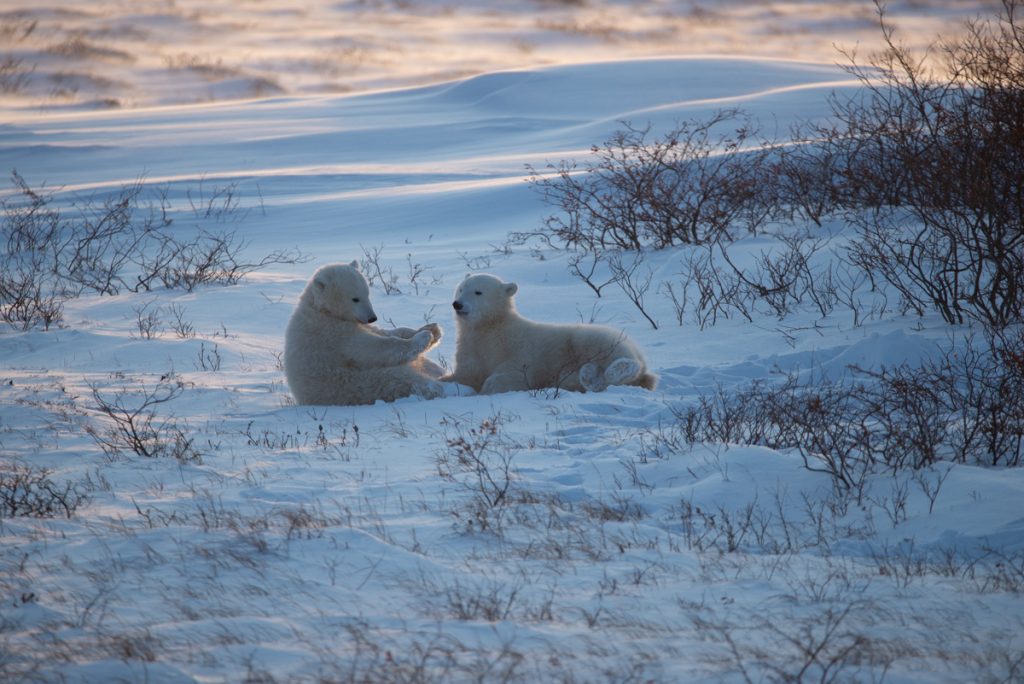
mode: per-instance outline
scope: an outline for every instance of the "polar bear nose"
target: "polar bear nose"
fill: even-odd
[[[458,311],[462,310],[463,306],[460,301],[454,301],[452,305],[455,310]]]
[[[368,323],[372,323],[371,324],[377,321],[378,320],[376,316],[375,315],[371,315],[368,319]]]

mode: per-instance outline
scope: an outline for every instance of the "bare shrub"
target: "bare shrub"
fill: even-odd
[[[181,237],[182,231],[171,231],[170,204],[163,189],[148,187],[140,180],[106,197],[76,197],[70,199],[70,209],[62,211],[54,206],[55,193],[31,188],[15,171],[12,175],[16,196],[0,202],[3,218],[0,228],[0,319],[26,329],[38,325],[48,327],[61,321],[64,300],[90,292],[108,296],[124,291],[147,291],[156,286],[189,290],[208,284],[234,285],[250,273],[273,264],[300,262],[306,258],[294,250],[278,250],[256,261],[247,261],[242,256],[248,245],[232,231],[210,232],[198,226],[195,235]],[[237,205],[230,204],[215,215],[216,221]]]
[[[161,309],[159,305],[154,306],[153,302],[146,303],[131,309],[135,316],[136,330],[139,338],[147,340],[152,339],[158,335],[162,326]]]
[[[1018,550],[1014,551],[991,548],[986,548],[983,555],[969,563],[962,574],[968,579],[975,590],[981,593],[994,592],[1009,592],[1018,594],[1024,591],[1024,552]]]
[[[839,304],[850,307],[858,324],[867,314],[858,289],[886,284],[899,295],[903,312],[938,311],[947,322],[957,324],[972,320],[996,329],[1019,322],[1024,314],[1024,169],[1024,35],[1019,23],[1019,0],[1004,0],[998,19],[969,22],[963,35],[932,47],[942,60],[941,70],[927,67],[928,60],[898,45],[881,4],[876,2],[885,49],[864,64],[851,54],[848,69],[863,86],[853,95],[833,95],[829,123],[798,126],[785,146],[756,139],[756,129],[735,110],[722,110],[706,121],[686,121],[660,139],[651,139],[650,128],[627,125],[580,163],[562,162],[543,174],[531,168],[533,186],[556,211],[537,232],[512,234],[513,241],[534,239],[573,251],[569,269],[600,297],[604,287],[615,281],[643,314],[648,315],[632,279],[612,272],[608,263],[614,250],[640,251],[682,244],[707,247],[686,255],[680,281],[659,284],[672,303],[679,323],[689,309],[701,328],[731,314],[750,318],[760,303],[781,317],[806,300],[825,317]],[[852,245],[823,270],[811,268],[807,260],[825,244],[806,237],[788,239],[783,252],[763,256],[755,266],[739,267],[726,246],[743,231],[757,231],[769,221],[801,219],[819,225],[836,214],[858,230]],[[734,133],[719,132],[734,124]]]
[[[548,217],[540,232],[514,235],[513,239],[526,240],[537,237],[550,244],[591,252],[606,249],[638,250],[644,247],[660,248],[677,244],[702,244],[710,241],[730,239],[738,231],[755,231],[763,224],[769,212],[759,191],[759,178],[767,153],[753,144],[756,132],[737,110],[722,110],[705,121],[684,121],[660,139],[649,140],[650,127],[638,128],[628,124],[603,144],[592,148],[592,158],[579,169],[572,161],[549,167],[553,173],[544,175],[531,168],[532,182],[546,203],[560,211]],[[732,133],[721,133],[725,126],[734,126]]]
[[[318,423],[316,432],[306,429],[285,430],[277,431],[266,428],[258,428],[255,421],[250,421],[240,433],[245,438],[247,446],[259,448],[268,452],[295,451],[315,447],[325,453],[336,456],[342,460],[351,460],[351,451],[359,448],[361,439],[359,426],[353,422],[351,425],[332,423],[327,430],[322,423]]]
[[[166,199],[160,196],[148,200],[143,197],[144,184],[138,181],[101,200],[88,197],[76,199],[73,204],[74,215],[70,217],[53,207],[54,193],[34,190],[16,172],[11,176],[20,201],[9,200],[3,201],[4,221],[3,225],[4,249],[0,255],[7,270],[25,263],[41,266],[39,278],[49,285],[48,289],[61,296],[76,296],[86,291],[112,295],[130,288],[125,271],[133,262],[148,239],[170,224]]]
[[[440,477],[447,481],[457,483],[471,495],[465,510],[456,509],[451,512],[469,530],[500,531],[504,509],[512,503],[510,494],[514,478],[513,461],[521,446],[501,431],[509,417],[499,412],[471,426],[458,417],[446,416],[441,423],[441,435],[445,445],[436,455],[436,464]]]
[[[771,642],[778,645],[775,655],[765,665],[775,681],[790,682],[814,681],[833,682],[855,680],[874,668],[884,672],[894,659],[885,642],[873,639],[858,626],[853,616],[865,609],[865,604],[853,602],[845,605],[827,607],[817,616],[789,621],[779,624],[766,620],[762,624],[774,637]],[[779,658],[779,651],[786,655]]]
[[[949,346],[918,366],[904,365],[872,372],[857,368],[837,381],[806,380],[790,374],[777,383],[757,382],[731,392],[722,388],[699,398],[697,404],[676,411],[675,435],[659,440],[659,447],[672,451],[681,443],[714,443],[760,445],[775,449],[796,449],[809,469],[827,473],[840,489],[855,492],[860,500],[866,475],[882,467],[897,472],[908,469],[918,470],[945,461],[993,466],[1020,466],[1024,461],[1024,332],[979,342],[973,338]],[[886,503],[891,517],[900,518],[897,496]]]
[[[366,277],[370,286],[380,286],[386,295],[399,295],[403,292],[401,283],[402,277],[397,270],[383,259],[384,244],[372,246],[360,245],[363,255],[359,262],[360,269]],[[404,276],[410,288],[418,296],[428,287],[440,284],[443,280],[438,276],[430,276],[431,267],[415,261],[412,253],[406,253]],[[463,254],[462,258],[468,263],[489,263],[489,258],[470,258]]]
[[[873,372],[856,368],[857,373],[876,381],[862,386],[859,392],[863,412],[876,426],[883,439],[878,443],[879,460],[895,470],[907,465],[916,469],[944,460],[990,466],[1019,466],[1024,464],[1024,331],[1017,330],[1016,334],[984,339],[971,338],[959,345],[951,345],[938,356],[927,360],[919,367],[902,366]]]
[[[425,285],[437,285],[441,283],[440,277],[427,277],[427,272],[432,269],[413,260],[413,255],[410,253],[406,255],[407,271],[407,278],[416,295],[419,296],[421,288]]]
[[[737,314],[748,320],[752,321],[752,311],[739,279],[726,269],[720,269],[716,266],[713,245],[696,247],[684,253],[681,262],[680,280],[676,281],[666,281],[662,284],[673,303],[677,322],[682,325],[685,311],[689,307],[700,329],[716,324],[719,318],[728,319]]]
[[[682,525],[686,547],[702,552],[714,550],[724,553],[734,553],[743,549],[746,539],[755,537],[756,528],[764,526],[765,521],[755,503],[750,503],[740,511],[732,511],[723,506],[718,506],[713,512],[693,505],[689,500],[683,500],[674,512]]]
[[[398,285],[399,277],[390,266],[381,263],[381,258],[383,251],[383,245],[370,247],[361,246],[364,255],[360,262],[361,271],[366,275],[367,280],[370,285],[379,284],[387,295],[402,293]]]
[[[35,68],[35,64],[27,68],[24,64],[24,60],[8,55],[3,58],[0,62],[0,92],[9,93],[16,93],[21,91],[31,82],[31,75]]]
[[[33,259],[6,264],[7,270],[0,269],[0,320],[25,330],[40,324],[45,330],[63,321],[64,295],[52,287],[52,281],[44,276],[39,261]]]
[[[812,264],[813,257],[827,246],[829,240],[804,233],[778,233],[779,249],[772,251],[763,251],[756,257],[752,269],[742,269],[735,264],[724,245],[718,245],[722,260],[728,265],[751,301],[763,302],[774,316],[782,318],[791,313],[806,301],[810,301],[822,317],[827,316],[833,310],[837,297],[832,280],[832,272],[829,266],[815,268]]]
[[[842,293],[832,264],[815,265],[814,257],[828,246],[828,240],[805,231],[779,230],[779,248],[763,251],[753,264],[740,266],[728,248],[741,234],[758,232],[771,221],[803,217],[818,223],[838,204],[835,175],[838,163],[825,147],[806,141],[783,147],[757,138],[756,128],[736,110],[722,110],[705,121],[685,121],[660,139],[650,139],[650,129],[627,126],[602,145],[592,148],[592,158],[580,166],[564,161],[546,176],[533,169],[532,182],[547,203],[558,209],[537,232],[512,234],[512,242],[534,240],[570,250],[569,269],[600,297],[605,287],[614,282],[654,328],[659,327],[643,298],[652,287],[650,271],[643,275],[644,250],[687,244],[678,280],[661,282],[656,289],[670,298],[679,325],[688,309],[701,328],[737,314],[749,320],[761,310],[782,319],[798,306],[812,305],[824,318],[845,298],[860,305],[851,293]],[[720,133],[727,126],[735,126],[734,133]]]
[[[479,621],[498,622],[512,618],[514,610],[525,601],[519,596],[524,586],[519,582],[510,583],[502,580],[461,581],[457,578],[452,581],[438,584],[424,578],[423,583],[428,595],[438,597],[445,618],[467,621],[475,620]]]
[[[286,523],[285,540],[302,539],[318,539],[324,537],[324,530],[329,527],[340,524],[340,518],[326,515],[318,503],[309,509],[300,504],[297,509],[285,509],[280,512]]]
[[[157,249],[139,254],[138,261],[141,271],[133,290],[149,290],[156,284],[168,289],[183,289],[189,292],[203,285],[235,285],[248,275],[274,264],[286,264],[303,262],[307,258],[294,250],[277,250],[254,261],[247,261],[242,257],[249,244],[237,236],[235,231],[210,233],[200,229],[199,234],[188,240],[182,241],[163,234],[157,241],[159,245]]]
[[[829,239],[811,235],[804,231],[781,231],[774,235],[778,244],[749,258],[749,264],[740,264],[731,250],[734,244],[721,242],[688,248],[681,260],[677,279],[663,281],[659,289],[672,303],[677,323],[682,325],[688,311],[701,330],[722,318],[729,319],[736,315],[752,322],[755,314],[766,314],[782,319],[802,308],[811,307],[822,317],[827,317],[841,301],[856,301],[850,287],[844,287],[846,271],[831,260],[816,259],[817,255],[828,250]],[[852,285],[858,287],[863,283],[856,281]]]
[[[87,206],[80,222],[71,224],[57,210],[50,207],[52,194],[34,190],[15,172],[12,179],[21,201],[3,200],[2,251],[0,255],[0,310],[5,321],[28,328],[41,323],[45,327],[60,321],[63,301],[89,288],[109,295],[116,291],[120,269],[127,263],[128,254],[112,240],[114,234],[128,234],[134,240],[149,227],[146,223],[136,226],[129,221],[126,208],[138,194],[137,186],[124,189],[120,196],[108,200],[102,208]]]
[[[108,396],[95,385],[90,385],[95,410],[106,422],[101,428],[90,424],[86,430],[96,443],[112,458],[125,453],[130,453],[149,458],[172,457],[183,463],[189,462],[200,463],[203,457],[194,444],[194,439],[187,431],[187,426],[179,425],[173,416],[159,417],[154,408],[178,398],[185,390],[185,383],[171,375],[166,375],[150,388],[140,383],[136,392],[123,388]]]
[[[828,474],[840,489],[862,493],[864,481],[873,462],[872,431],[857,409],[857,397],[850,387],[826,381],[802,384],[796,376],[790,375],[780,384],[755,383],[731,395],[720,388],[716,394],[702,397],[697,407],[692,407],[681,413],[680,420],[688,441],[763,445],[775,449],[796,449],[808,469]]]
[[[226,185],[207,188],[205,178],[201,178],[195,192],[191,189],[186,190],[186,196],[190,207],[196,218],[213,219],[220,222],[230,219],[244,218],[244,214],[240,216],[241,199],[238,193],[237,183],[230,183]]]
[[[781,213],[791,220],[798,219],[809,221],[820,227],[825,219],[839,210],[841,206],[840,186],[842,177],[843,159],[838,151],[831,146],[819,144],[822,140],[833,140],[839,135],[835,131],[819,127],[809,132],[796,127],[792,132],[790,144],[776,148],[769,162],[766,178],[770,180],[769,191]]]
[[[205,342],[201,342],[200,346],[194,366],[198,370],[212,372],[216,372],[221,369],[222,359],[218,346],[215,342],[210,349],[206,347]]]
[[[168,69],[193,71],[208,80],[217,80],[237,76],[241,73],[237,68],[225,65],[222,59],[188,53],[179,53],[175,55],[165,55],[163,59]]]
[[[607,272],[605,255],[604,251],[575,251],[569,257],[569,269],[570,273],[580,279],[594,292],[597,297],[601,297],[603,288],[615,282],[615,278]]]
[[[354,620],[342,626],[346,637],[342,646],[329,649],[317,648],[320,661],[317,681],[332,682],[374,682],[382,684],[428,684],[458,681],[495,682],[520,682],[526,675],[522,670],[528,659],[514,648],[512,642],[503,638],[489,648],[466,645],[445,631],[412,633],[407,631],[383,630],[362,620]]]
[[[173,319],[170,324],[171,328],[177,337],[184,339],[194,338],[197,335],[193,324],[185,318],[185,308],[177,304],[172,304],[168,306],[168,311]]]
[[[622,252],[616,252],[607,256],[608,267],[613,281],[628,299],[654,329],[658,329],[658,323],[651,315],[645,302],[645,297],[651,286],[653,275],[649,268],[641,268],[644,264],[643,253],[636,253],[627,259]]]
[[[879,641],[868,636],[869,627],[880,609],[872,603],[844,596],[842,601],[828,606],[810,616],[794,614],[783,620],[754,615],[734,618],[706,609],[698,611],[684,610],[699,636],[716,643],[718,651],[714,657],[715,669],[726,668],[740,676],[738,681],[799,682],[819,682],[831,684],[852,681],[878,681],[898,658],[903,644],[900,640]]]
[[[0,464],[0,517],[23,517],[50,518],[60,516],[71,518],[79,506],[88,501],[88,496],[80,491],[80,487],[69,481],[58,483],[51,479],[49,469],[14,463]]]
[[[969,22],[963,35],[933,47],[943,63],[940,72],[926,67],[924,58],[900,46],[877,1],[885,49],[863,65],[851,56],[849,70],[863,85],[857,96],[832,98],[834,125],[816,131],[821,165],[817,175],[840,176],[833,187],[860,234],[850,257],[872,275],[891,284],[902,296],[905,308],[920,313],[933,308],[950,324],[973,320],[998,328],[1021,320],[1024,306],[1024,120],[1024,30],[1019,24],[1019,0],[1004,0],[997,20]],[[835,159],[840,160],[838,174],[830,170]]]

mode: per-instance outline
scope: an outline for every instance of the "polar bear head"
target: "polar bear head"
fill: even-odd
[[[461,324],[478,324],[506,316],[515,310],[513,298],[518,288],[515,283],[505,283],[495,276],[488,274],[469,274],[456,289],[453,305],[457,321]]]
[[[370,302],[368,282],[358,269],[358,263],[354,260],[349,264],[328,264],[318,269],[308,284],[301,300],[319,312],[338,319],[365,324],[374,323],[377,319]]]

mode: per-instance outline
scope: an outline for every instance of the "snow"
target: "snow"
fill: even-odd
[[[782,132],[797,121],[827,116],[827,95],[856,86],[820,52],[781,55],[780,41],[765,36],[764,54],[671,56],[668,44],[611,51],[568,31],[546,35],[542,59],[518,60],[490,46],[481,30],[535,41],[536,20],[482,4],[421,3],[401,15],[388,3],[257,3],[245,17],[216,2],[174,2],[180,14],[158,14],[147,2],[123,16],[113,3],[66,3],[66,9],[32,9],[24,16],[73,24],[96,16],[134,41],[126,26],[211,48],[224,21],[253,22],[227,42],[236,51],[276,25],[324,26],[323,12],[360,11],[367,24],[347,28],[355,45],[374,41],[382,21],[419,39],[388,44],[408,71],[384,63],[351,94],[332,94],[300,74],[286,96],[194,104],[200,90],[141,83],[135,109],[7,105],[0,128],[0,157],[32,186],[61,189],[55,201],[114,192],[138,179],[170,201],[175,231],[228,227],[246,239],[248,257],[296,247],[312,260],[259,270],[234,286],[82,297],[67,301],[62,328],[0,332],[0,463],[48,468],[55,483],[74,482],[88,498],[71,518],[0,517],[0,678],[11,681],[150,682],[319,681],[1019,681],[1024,647],[1022,574],[1024,470],[944,464],[919,475],[874,475],[861,502],[840,504],[827,475],[806,470],[798,453],[720,443],[658,451],[675,413],[703,394],[790,372],[836,379],[851,363],[870,368],[920,361],[952,335],[937,316],[904,317],[892,312],[853,325],[848,312],[721,320],[715,326],[676,325],[670,300],[650,294],[653,329],[619,291],[600,297],[568,272],[563,252],[507,244],[509,232],[535,229],[550,211],[526,182],[526,168],[580,158],[627,121],[659,129],[733,105]],[[320,264],[360,259],[375,248],[401,292],[373,288],[374,306],[385,325],[441,324],[446,334],[432,359],[450,364],[455,347],[450,295],[467,271],[487,271],[519,284],[519,310],[538,321],[595,321],[621,328],[638,341],[662,382],[656,392],[618,386],[597,394],[544,391],[345,407],[295,407],[280,367],[284,327],[308,277]],[[105,454],[84,428],[103,424],[92,392],[108,399],[152,389],[169,376],[182,383],[182,394],[155,410],[195,439],[198,461]],[[480,511],[481,488],[465,475],[441,476],[452,438],[472,435],[484,420],[498,421],[494,455],[508,459],[516,504]],[[627,3],[585,3],[577,17],[566,3],[530,3],[550,21],[604,22],[632,35],[656,30]],[[771,3],[780,25],[858,35],[846,3]],[[923,32],[976,9],[973,3],[910,3]],[[451,44],[491,55],[464,77],[414,86],[454,67],[443,54]],[[715,30],[749,28],[769,10],[750,3],[723,3]],[[681,252],[667,249],[644,257],[656,280],[675,274]],[[425,22],[452,31],[415,71]],[[161,324],[151,340],[140,333],[137,310],[158,311]],[[226,187],[239,204],[221,216],[203,212]],[[836,663],[798,673],[816,644]],[[174,333],[172,306],[194,327],[194,338]],[[729,47],[704,28],[699,49]],[[664,2],[664,16],[708,4]],[[725,530],[753,521],[733,546]],[[571,63],[556,56],[579,49]]]
[[[371,0],[263,0],[240,5],[232,0],[136,0],[127,5],[120,0],[65,0],[59,4],[1,0],[3,57],[13,60],[0,75],[0,101],[27,108],[72,109],[195,103],[234,98],[349,92],[408,87],[507,69],[638,57],[692,55],[736,55],[835,62],[837,46],[863,54],[880,46],[877,17],[870,1],[824,0],[741,2],[734,0],[659,0],[643,3],[619,0],[523,0],[516,2],[475,2]],[[964,20],[993,10],[992,0],[896,0],[886,3],[890,17],[909,46],[923,47],[937,34],[955,32]]]

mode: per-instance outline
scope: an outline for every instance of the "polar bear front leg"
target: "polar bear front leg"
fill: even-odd
[[[520,371],[508,371],[495,373],[486,378],[480,390],[480,394],[492,394],[531,389],[524,372]]]
[[[444,384],[439,381],[431,379],[426,379],[417,385],[415,392],[416,394],[426,399],[432,399],[445,396],[446,392],[446,388]]]
[[[424,352],[428,350],[434,342],[431,332],[427,330],[420,330],[408,340],[409,344],[408,356],[405,360],[406,362],[414,360]]]
[[[423,330],[430,333],[432,340],[432,344],[439,342],[442,337],[442,331],[439,325],[435,323],[429,323],[417,329],[402,327],[387,330],[378,328],[374,328],[375,331],[384,336],[405,339],[410,339]]]
[[[439,343],[442,337],[442,329],[437,323],[430,323],[423,326],[418,330],[422,331],[426,331],[430,333],[432,338],[432,345]]]
[[[430,347],[432,337],[429,331],[420,331],[408,339],[378,335],[367,335],[357,344],[349,344],[348,360],[356,367],[363,368],[378,367],[389,367],[405,365],[416,359]]]
[[[404,339],[408,339],[415,335],[419,330],[406,327],[398,327],[400,328],[386,329],[374,328],[378,333],[384,336],[391,337],[395,337]]]

